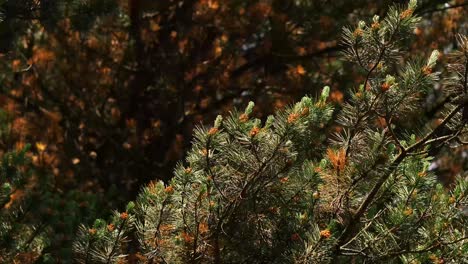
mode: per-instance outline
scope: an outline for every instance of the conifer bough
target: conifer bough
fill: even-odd
[[[467,90],[468,41],[464,35],[459,37],[459,51],[453,55],[453,75],[447,76],[444,88],[448,100],[435,127],[428,126],[418,131],[404,131],[400,124],[410,115],[419,114],[422,98],[440,78],[435,69],[439,54],[436,50],[425,60],[408,61],[396,71],[392,71],[396,63],[400,63],[401,45],[411,34],[420,18],[413,16],[417,1],[411,0],[408,6],[391,8],[385,18],[374,17],[370,25],[361,21],[355,29],[344,28],[345,55],[360,66],[365,73],[365,82],[355,91],[350,91],[350,100],[337,110],[327,100],[330,88],[326,86],[318,100],[306,96],[298,103],[269,117],[264,123],[252,115],[254,106],[251,102],[243,112],[234,111],[227,117],[218,117],[212,127],[196,128],[192,148],[187,154],[186,162],[177,165],[172,181],[166,186],[161,182],[154,182],[143,188],[136,201],[129,204],[125,212],[118,213],[108,222],[98,219],[92,227],[82,226],[74,245],[76,256],[80,263],[118,263],[131,259],[139,263],[462,263],[468,262],[467,217],[463,210],[467,205],[468,183],[461,176],[450,190],[444,189],[429,169],[432,157],[428,156],[429,149],[454,141],[466,144],[466,120],[462,116]],[[338,116],[336,120],[344,130],[329,137],[323,128],[334,121],[334,112]]]

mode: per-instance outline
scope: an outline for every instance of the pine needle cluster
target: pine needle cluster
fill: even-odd
[[[407,6],[391,8],[383,20],[376,16],[369,22],[360,21],[356,28],[344,28],[345,55],[365,71],[365,82],[355,90],[349,91],[350,99],[339,111],[328,104],[329,88],[325,86],[319,98],[304,97],[300,102],[280,111],[263,122],[253,117],[253,102],[242,112],[233,111],[228,117],[218,117],[211,128],[196,128],[192,147],[185,162],[178,165],[171,183],[154,182],[143,188],[136,201],[129,204],[125,212],[118,213],[108,222],[98,219],[92,228],[83,226],[75,243],[76,257],[83,263],[116,263],[130,259],[139,263],[428,263],[463,263],[467,261],[467,217],[466,213],[468,186],[466,179],[460,177],[452,188],[446,189],[437,180],[430,167],[433,157],[428,155],[430,150],[453,141],[466,144],[466,119],[463,114],[466,109],[467,87],[468,41],[463,35],[459,39],[460,51],[453,56],[453,74],[447,77],[446,101],[437,123],[415,130],[407,130],[400,126],[407,116],[417,114],[428,90],[439,81],[440,74],[434,70],[440,53],[434,50],[428,58],[403,61],[404,46],[419,20],[414,14],[417,1],[411,0]],[[322,127],[334,121],[334,113],[342,130],[327,141]]]

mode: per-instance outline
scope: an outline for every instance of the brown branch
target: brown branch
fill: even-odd
[[[244,64],[232,71],[230,77],[235,78],[239,77],[244,73],[252,68],[258,67],[266,64],[272,60],[276,59],[284,63],[288,63],[296,61],[300,61],[322,56],[334,52],[341,51],[342,49],[339,45],[333,46],[317,51],[313,52],[303,55],[290,55],[268,54],[263,56],[255,59]]]
[[[392,138],[394,140],[398,147],[400,151],[405,148],[402,146],[400,141],[393,130],[392,125],[392,117],[388,117],[388,114],[385,118],[387,124],[388,130],[389,131]]]
[[[109,254],[106,262],[107,264],[111,263],[112,259],[114,254],[117,249],[117,247],[120,242],[121,237],[120,236],[124,228],[127,221],[127,219],[123,219],[122,223],[119,226],[117,235],[114,241],[114,243],[111,250]]]
[[[444,246],[458,243],[468,239],[468,237],[463,237],[461,238],[453,241],[447,242],[443,242],[435,241],[436,243],[423,249],[417,250],[404,250],[396,252],[391,252],[383,256],[381,256],[377,259],[388,259],[388,258],[402,255],[407,254],[417,254],[426,252],[442,247],[440,246]]]
[[[416,11],[416,14],[420,15],[431,14],[436,12],[440,12],[445,11],[450,9],[459,8],[463,7],[468,6],[468,2],[466,2],[462,3],[453,5],[446,6],[441,8],[437,8],[425,10],[419,11],[421,12]]]
[[[344,230],[340,237],[338,238],[335,250],[336,252],[340,252],[340,247],[348,241],[351,235],[355,230],[356,226],[360,223],[361,218],[367,210],[369,206],[373,201],[375,197],[383,185],[393,172],[399,165],[408,155],[408,153],[413,151],[424,145],[438,130],[451,120],[452,117],[455,116],[462,107],[463,106],[458,106],[451,111],[444,119],[440,124],[424,137],[414,144],[405,149],[403,149],[397,157],[393,161],[390,165],[386,173],[379,179],[363,202],[362,202],[357,211],[355,215],[351,218],[350,223]]]

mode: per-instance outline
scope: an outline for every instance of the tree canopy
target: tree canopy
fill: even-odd
[[[466,123],[468,119],[467,92],[467,2],[462,0],[378,1],[248,0],[199,0],[193,1],[111,0],[0,0],[0,147],[1,162],[0,263],[52,263],[79,260],[85,263],[196,263],[290,262],[305,263],[378,262],[413,263],[466,262],[466,170],[467,166]]]

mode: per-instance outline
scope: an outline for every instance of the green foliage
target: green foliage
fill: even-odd
[[[349,263],[417,263],[466,262],[467,217],[463,209],[467,204],[467,182],[461,177],[451,190],[444,189],[429,168],[432,160],[427,154],[430,149],[466,133],[465,123],[461,119],[462,102],[456,99],[447,105],[448,112],[437,127],[401,131],[399,124],[410,114],[418,113],[423,96],[438,80],[439,73],[433,72],[439,53],[435,50],[427,60],[416,59],[405,64],[401,64],[401,47],[415,27],[420,18],[413,16],[417,1],[411,1],[405,8],[391,8],[383,21],[375,16],[371,25],[360,21],[356,29],[344,29],[344,42],[347,46],[346,55],[361,66],[365,74],[365,81],[338,113],[337,121],[344,129],[328,144],[325,140],[322,128],[331,122],[334,110],[327,102],[331,88],[325,87],[317,100],[307,97],[263,122],[252,115],[254,105],[250,102],[244,112],[233,111],[226,119],[218,117],[213,128],[198,127],[195,131],[191,149],[188,153],[185,164],[179,164],[169,185],[165,186],[162,182],[154,182],[143,188],[135,203],[133,232],[138,245],[137,260],[142,263]],[[100,228],[95,225],[94,229],[83,228],[76,241],[76,252],[83,263],[105,252],[89,242],[97,236],[94,232]],[[444,135],[436,134],[448,123],[458,124],[456,130]],[[466,89],[466,75],[458,74],[452,82]],[[97,238],[100,244],[116,237],[104,230]],[[468,55],[457,66],[458,72],[465,73]],[[123,253],[128,243],[113,239]],[[460,45],[466,55],[466,39],[461,38]]]
[[[420,19],[415,14],[446,5],[431,0],[411,1],[406,5],[392,7],[384,17],[367,15],[390,1],[331,1],[293,0],[253,1],[222,1],[0,0],[0,53],[6,53],[0,80],[8,111],[0,111],[0,262],[7,263],[246,263],[467,263],[467,181],[461,174],[452,185],[443,187],[436,177],[434,152],[448,145],[466,145],[468,112],[467,85],[468,42],[465,36],[459,36],[458,49],[450,58],[449,72],[439,73],[438,60],[451,46],[421,57],[417,48],[409,50]],[[189,138],[193,121],[212,119],[224,104],[241,105],[251,100],[244,111],[231,110],[230,115],[218,116],[212,127],[198,126],[185,161],[178,164],[171,178],[166,171],[186,146],[179,137]],[[155,181],[144,187],[134,201],[105,220],[106,210],[100,210],[102,205],[118,204],[129,199],[129,190],[154,177],[167,178],[165,182]],[[327,83],[318,97],[308,97],[269,116],[273,102],[278,105],[307,93],[316,94]],[[334,43],[335,32],[356,17],[370,17],[343,31],[343,48]],[[50,144],[16,150],[14,136],[21,137],[16,142],[34,142],[39,138]],[[363,74],[360,84],[343,96],[338,90],[351,85],[349,80],[359,73]],[[357,71],[328,53],[343,49],[347,59],[357,65]],[[423,111],[433,93],[442,104],[430,114]],[[14,121],[22,121],[20,130],[33,130],[29,123],[38,123],[39,132],[14,132]],[[41,120],[46,115],[50,124]]]
[[[170,185],[166,187],[161,183],[154,183],[144,188],[136,202],[135,224],[137,236],[143,253],[149,258],[170,263],[197,261],[208,262],[224,259],[262,259],[266,261],[284,262],[292,249],[299,246],[299,234],[306,233],[310,226],[307,220],[313,207],[310,203],[314,190],[320,182],[318,175],[313,169],[313,163],[306,158],[311,142],[308,140],[320,131],[319,127],[328,122],[333,110],[322,101],[315,102],[306,96],[301,102],[276,115],[271,126],[261,125],[261,121],[250,116],[253,106],[252,102],[243,113],[233,112],[222,124],[219,117],[211,129],[200,128],[196,130],[192,149],[187,156],[187,166],[178,165]],[[91,249],[83,248],[79,251],[83,259],[89,257],[84,252],[96,252],[91,244]],[[94,236],[82,231],[85,238],[78,240],[78,245]],[[211,248],[214,243],[218,248]],[[257,251],[251,251],[256,247]]]
[[[89,229],[82,225],[78,231],[78,236],[83,237],[87,239],[76,242],[73,247],[74,251],[78,253],[75,260],[78,263],[115,263],[121,258],[125,256],[121,248],[121,244],[127,241],[127,233],[133,224],[133,217],[126,212],[121,213],[115,212],[109,223],[101,219],[97,219],[94,223],[93,227]]]
[[[95,213],[85,207],[95,208],[96,197],[77,191],[64,193],[54,188],[55,180],[53,176],[32,165],[31,160],[31,146],[27,144],[20,149],[7,151],[1,154],[0,169],[0,263],[30,262],[38,260],[44,263],[55,263],[54,259],[59,258],[64,261],[71,260],[71,239],[76,232],[76,226],[80,223],[94,218]],[[0,111],[0,136],[3,147],[9,141],[11,129],[10,117],[4,111]],[[43,158],[43,152],[39,152],[39,159]]]

